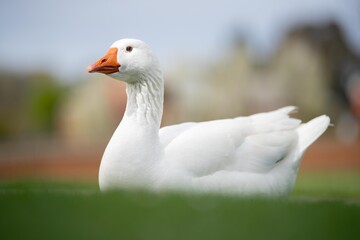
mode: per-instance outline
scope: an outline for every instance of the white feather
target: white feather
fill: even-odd
[[[270,196],[286,195],[290,192],[294,183],[303,152],[325,131],[329,124],[329,117],[322,116],[302,125],[300,120],[288,117],[290,113],[297,109],[292,106],[286,107],[270,112],[256,114],[252,116],[196,123],[190,122],[159,129],[162,114],[163,94],[163,78],[158,62],[147,45],[139,40],[125,39],[116,42],[111,46],[119,49],[118,61],[122,66],[119,73],[111,74],[113,78],[124,80],[127,84],[128,103],[123,119],[110,141],[105,151],[101,164],[99,175],[99,181],[101,190],[116,188],[139,187],[147,188],[156,190],[173,189],[196,192],[210,192],[247,195],[260,194]],[[133,54],[120,51],[128,46],[134,46]]]
[[[300,153],[302,153],[317,139],[323,134],[330,124],[330,119],[327,115],[323,115],[314,119],[307,123],[300,126],[297,130],[299,137],[298,149]]]

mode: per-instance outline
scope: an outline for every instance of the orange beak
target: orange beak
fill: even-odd
[[[89,65],[86,69],[89,73],[97,72],[107,74],[116,73],[114,72],[119,72],[119,67],[122,66],[118,63],[117,59],[117,55],[118,49],[116,48],[110,48],[106,54],[100,59],[93,64]]]

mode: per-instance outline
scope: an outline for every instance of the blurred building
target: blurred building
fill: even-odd
[[[289,35],[288,40],[293,42],[297,39],[307,44],[308,48],[318,56],[320,60],[322,70],[321,75],[327,89],[325,98],[326,106],[326,112],[331,115],[332,120],[335,124],[336,133],[339,138],[344,141],[355,141],[359,136],[359,126],[360,120],[359,116],[360,108],[359,100],[360,92],[360,56],[356,55],[348,45],[344,36],[340,28],[335,22],[317,26],[305,26],[299,27],[291,31]]]
[[[287,105],[297,105],[300,109],[300,117],[307,120],[321,114],[329,114],[336,127],[337,135],[345,140],[357,139],[359,134],[360,104],[360,58],[349,48],[340,28],[335,22],[317,25],[303,25],[292,28],[279,44],[273,55],[266,59],[258,58],[250,54],[246,38],[235,38],[225,54],[212,63],[187,59],[178,63],[169,71],[165,73],[165,94],[163,126],[186,121],[201,121],[213,119],[233,117],[271,110]],[[55,138],[69,144],[80,143],[107,142],[122,117],[126,104],[125,84],[100,75],[87,80],[79,81],[69,86],[64,86],[47,73],[16,74],[3,72],[0,76],[0,139],[17,139],[38,137]]]
[[[126,104],[125,85],[117,81],[113,81],[107,77],[101,76],[82,81],[73,86],[67,98],[63,103],[58,112],[57,130],[57,134],[63,143],[68,144],[85,144],[102,142],[107,140],[109,136],[113,133],[117,124],[122,117]]]
[[[359,94],[360,58],[349,47],[341,30],[337,24],[332,22],[318,25],[305,25],[297,26],[290,30],[278,46],[274,54],[267,59],[258,58],[249,53],[246,41],[241,38],[236,38],[232,47],[229,52],[215,63],[209,66],[204,66],[199,63],[191,61],[184,61],[170,73],[172,81],[170,86],[177,91],[178,102],[182,102],[181,110],[183,120],[202,120],[232,117],[270,110],[287,105],[294,105],[300,108],[299,116],[306,121],[320,114],[329,114],[335,124],[339,137],[343,133],[354,140],[358,138],[359,120]]]

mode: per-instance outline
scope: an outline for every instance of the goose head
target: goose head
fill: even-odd
[[[90,74],[96,72],[105,74],[115,79],[124,81],[128,83],[133,83],[146,79],[146,75],[150,74],[155,71],[155,72],[159,72],[159,64],[157,58],[153,54],[150,48],[147,44],[140,40],[134,39],[122,39],[113,43],[105,55],[93,64],[89,65],[86,69]]]

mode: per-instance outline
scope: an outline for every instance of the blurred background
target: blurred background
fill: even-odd
[[[293,115],[306,121],[323,113],[330,116],[334,125],[308,150],[300,171],[360,171],[360,0],[324,0],[230,1],[184,1],[174,2],[162,0],[146,1],[95,1],[15,0],[0,2],[0,180],[36,178],[96,181],[101,157],[107,143],[121,119],[126,104],[125,85],[100,74],[86,74],[85,67],[103,55],[112,42],[121,38],[139,38],[148,43],[158,55],[163,67],[165,78],[165,96],[163,126],[189,121],[201,121],[222,118],[228,118],[271,110],[288,105],[299,106],[299,114]]]

